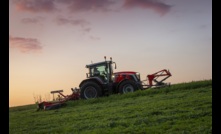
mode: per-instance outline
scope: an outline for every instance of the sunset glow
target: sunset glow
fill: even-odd
[[[208,79],[212,79],[212,0],[162,0],[79,0],[9,0],[9,106],[14,106],[25,105],[34,103],[34,96],[41,95],[45,100],[52,90],[58,90],[63,89],[65,95],[71,94],[71,87],[78,87],[80,82],[86,78],[87,70],[84,65],[88,64],[103,61],[106,55],[108,60],[111,56],[117,64],[117,69],[113,71],[135,71],[140,72],[142,80],[145,80],[147,75],[154,73],[163,69],[169,69],[172,75],[166,82],[170,82],[171,84]]]

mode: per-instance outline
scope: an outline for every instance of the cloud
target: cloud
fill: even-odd
[[[135,8],[151,9],[160,14],[161,15],[163,15],[170,11],[171,5],[166,4],[158,0],[123,0],[119,2],[120,1],[114,0],[13,0],[13,5],[14,3],[18,10],[36,13],[37,12],[49,12],[60,11],[62,10],[58,7],[62,8],[58,5],[64,4],[64,8],[66,6],[65,10],[69,10],[72,13],[91,11],[100,11],[102,12],[113,11],[117,11],[112,8],[117,5],[117,3],[123,2],[123,4],[120,8],[127,9]]]
[[[110,0],[58,0],[56,1],[64,4],[68,4],[68,9],[72,12],[91,11],[111,11],[110,6],[114,4],[116,2],[114,2]]]
[[[89,22],[83,19],[69,19],[62,17],[57,17],[55,20],[58,25],[62,25],[69,24],[76,26],[80,26],[85,27],[85,26],[91,24]]]
[[[91,28],[84,28],[83,31],[86,32],[90,32],[91,30]]]
[[[90,35],[90,39],[95,40],[100,40],[100,38],[99,37],[91,36]]]
[[[56,18],[55,21],[58,25],[69,25],[67,24],[75,26],[80,27],[80,30],[84,32],[82,33],[89,33],[91,30],[90,26],[89,28],[90,23],[87,21],[83,19],[68,19],[60,16]]]
[[[40,43],[37,39],[32,38],[28,38],[16,37],[9,36],[9,44],[11,48],[15,48],[19,49],[22,53],[25,53],[33,51],[34,52],[38,52],[42,50],[42,47]]]
[[[15,5],[17,9],[17,10],[22,11],[26,11],[35,13],[38,12],[50,12],[55,11],[57,10],[54,3],[55,0],[14,0],[12,1],[14,5],[15,3]]]
[[[23,18],[21,21],[22,23],[27,24],[36,24],[41,22],[44,18],[42,17],[37,17],[35,18]]]
[[[134,8],[136,7],[146,9],[151,9],[160,14],[161,15],[163,15],[170,11],[171,6],[159,1],[160,0],[125,0],[123,6],[123,8],[128,9]]]
[[[110,0],[13,0],[12,2],[14,3],[18,10],[22,11],[35,12],[49,12],[58,10],[55,5],[59,3],[62,3],[68,6],[68,8],[71,12],[88,11],[108,11],[111,9],[108,7],[115,3],[114,2]]]

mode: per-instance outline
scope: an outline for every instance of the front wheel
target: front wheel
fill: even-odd
[[[81,87],[80,96],[82,99],[87,99],[100,97],[101,95],[101,89],[99,85],[93,82],[88,82],[84,83]]]
[[[122,82],[119,87],[119,91],[122,95],[123,94],[130,92],[133,92],[137,90],[137,88],[134,82],[135,81],[128,80],[123,82]]]

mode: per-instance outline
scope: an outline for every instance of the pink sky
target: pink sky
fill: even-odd
[[[169,0],[89,0],[9,0],[9,106],[14,106],[30,104],[34,104],[34,96],[40,95],[44,98],[50,95],[50,91],[63,89],[66,95],[71,93],[71,88],[77,86],[86,76],[87,70],[84,65],[94,62],[103,61],[103,56],[112,57],[119,67],[114,71],[136,71],[141,73],[142,80],[145,80],[147,74],[151,74],[163,69],[169,69],[173,76],[166,81],[172,84],[208,79],[212,79],[212,0],[184,0],[186,1]]]

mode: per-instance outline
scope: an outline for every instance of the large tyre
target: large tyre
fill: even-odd
[[[81,99],[85,99],[96,98],[101,96],[101,89],[99,85],[93,82],[88,82],[84,83],[81,87],[80,96]]]
[[[119,93],[124,94],[129,92],[133,92],[137,90],[137,86],[135,85],[134,81],[130,80],[125,80],[127,81],[122,82],[119,87]]]

